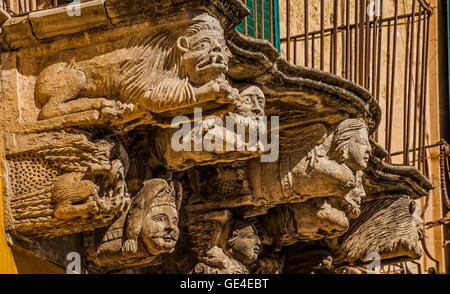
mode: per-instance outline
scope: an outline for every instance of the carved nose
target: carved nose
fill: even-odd
[[[215,41],[213,41],[212,51],[215,52],[220,52],[222,51],[221,44],[220,46],[219,42]]]
[[[261,115],[262,113],[262,109],[258,107],[254,107],[256,108],[253,108],[252,112],[253,112],[257,115]]]

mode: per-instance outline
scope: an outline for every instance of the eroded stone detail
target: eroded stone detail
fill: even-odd
[[[193,273],[202,274],[245,274],[249,273],[248,265],[249,266],[257,260],[260,249],[261,242],[257,235],[255,227],[249,223],[234,219],[233,219],[225,225],[222,234],[222,238],[220,246],[215,246],[207,251],[205,255],[200,258],[201,262],[195,266]]]
[[[67,132],[27,134],[14,134],[15,145],[11,146],[6,157],[6,166],[9,182],[6,192],[7,202],[10,208],[8,217],[10,229],[20,235],[39,238],[46,238],[90,230],[107,225],[129,202],[129,196],[126,189],[125,178],[128,161],[127,155],[118,142],[111,140],[93,140],[82,133]]]
[[[223,273],[301,273],[342,272],[342,268],[367,263],[367,253],[376,250],[387,263],[400,259],[411,260],[420,257],[420,219],[411,201],[426,195],[433,186],[415,168],[394,166],[383,163],[384,151],[368,138],[378,125],[380,109],[375,99],[361,87],[328,74],[290,65],[268,43],[244,37],[233,31],[246,10],[240,0],[180,1],[163,4],[142,0],[149,8],[147,17],[178,12],[175,16],[125,23],[117,9],[124,1],[107,1],[106,6],[117,26],[49,39],[44,43],[2,53],[2,87],[0,108],[13,111],[0,117],[1,130],[4,134],[5,214],[8,241],[37,253],[47,246],[68,242],[82,253],[87,273],[127,272],[218,274]],[[261,156],[267,151],[260,137],[250,145],[249,134],[258,129],[264,116],[279,116],[280,157],[274,162],[261,162]],[[173,127],[175,117],[191,126],[184,141],[191,144],[192,150],[175,150],[173,142],[179,131]],[[196,150],[195,143],[205,137],[217,148]],[[45,257],[62,266],[63,252],[56,250]],[[227,118],[232,118],[237,128],[227,129]],[[198,109],[202,111],[201,123],[195,116]],[[227,142],[235,142],[232,150],[227,150]],[[10,22],[23,21],[14,17]]]
[[[165,179],[152,179],[143,183],[143,187],[133,199],[129,210],[125,213],[107,229],[96,232],[86,237],[94,242],[87,249],[88,254],[87,258],[91,264],[91,269],[99,271],[107,271],[121,269],[129,267],[158,265],[161,261],[158,257],[162,253],[173,252],[179,236],[178,221],[178,211],[180,207],[182,196],[182,188],[179,182],[173,181],[169,184]]]
[[[43,69],[38,78],[35,89],[35,97],[37,102],[43,105],[39,115],[40,120],[64,117],[74,125],[90,123],[95,124],[109,122],[122,125],[131,121],[140,120],[148,121],[151,113],[160,113],[200,104],[210,101],[214,101],[220,104],[232,103],[238,97],[238,90],[231,87],[225,76],[228,71],[228,62],[230,54],[227,48],[222,27],[217,20],[206,14],[201,14],[192,20],[193,24],[183,29],[162,30],[131,38],[126,49],[117,50],[105,55],[96,56],[89,60],[55,63]],[[82,121],[86,118],[79,113],[89,114],[90,121]]]

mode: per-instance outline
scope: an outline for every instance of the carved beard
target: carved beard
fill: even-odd
[[[152,254],[153,255],[157,255],[162,253],[169,252],[173,250],[178,239],[178,233],[173,231],[169,233],[163,232],[162,232],[154,236],[151,236],[151,239],[145,238],[143,238],[143,241],[148,252]]]

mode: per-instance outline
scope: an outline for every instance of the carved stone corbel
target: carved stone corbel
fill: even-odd
[[[130,207],[111,225],[107,228],[98,230],[94,232],[85,234],[86,251],[89,270],[97,272],[105,272],[134,267],[145,267],[159,265],[161,262],[160,255],[164,253],[172,253],[178,240],[179,235],[178,222],[178,213],[182,198],[182,188],[179,182],[174,180],[169,183],[163,179],[155,178],[144,182],[142,188],[132,200]]]
[[[61,131],[44,133],[5,135],[5,162],[4,169],[8,180],[5,185],[6,220],[6,230],[11,233],[34,239],[50,238],[64,235],[93,230],[110,224],[117,215],[125,208],[129,201],[125,180],[128,164],[128,158],[126,153],[118,142],[107,139],[94,140],[82,133]]]

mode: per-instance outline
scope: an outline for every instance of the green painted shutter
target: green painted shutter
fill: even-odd
[[[264,12],[263,10],[264,18],[264,39],[270,41],[270,37],[269,8],[269,1],[273,1],[273,8],[274,6],[273,16],[274,46],[280,51],[279,16],[279,0],[264,0]],[[257,15],[258,35],[259,36],[255,36],[253,13],[254,9],[253,4],[253,0],[247,0],[247,8],[252,12],[247,18],[247,31],[248,35],[256,38],[261,39],[261,33],[259,29],[261,24],[260,21],[261,12],[260,1],[258,0],[256,8]],[[243,22],[237,26],[237,30],[242,33],[244,33],[244,26]]]

